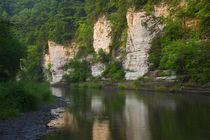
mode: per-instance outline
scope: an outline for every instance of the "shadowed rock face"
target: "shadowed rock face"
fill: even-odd
[[[124,61],[123,60],[123,65],[126,72],[125,78],[128,80],[135,80],[139,77],[142,76],[148,72],[148,65],[147,61],[148,57],[148,52],[150,48],[150,44],[149,44],[153,37],[154,37],[155,33],[151,34],[148,28],[154,26],[155,22],[151,17],[151,19],[148,17],[144,15],[147,14],[143,11],[139,11],[137,12],[133,10],[135,9],[130,8],[127,13],[128,32],[128,36],[127,40],[126,49],[127,54]],[[153,14],[156,16],[167,16],[167,9],[162,7],[164,7],[164,5],[159,5],[161,6],[156,6]],[[157,28],[162,29],[163,27],[162,25],[158,25],[158,27],[156,26]],[[146,27],[145,25],[146,22]]]
[[[64,46],[51,41],[48,41],[48,47],[49,45],[48,51],[49,49],[48,54],[47,53],[44,57],[44,66],[45,72],[47,68],[48,70],[48,65],[51,64],[51,67],[50,72],[52,73],[52,77],[51,82],[52,84],[60,82],[62,80],[62,76],[68,72],[66,68],[65,70],[65,65],[66,65],[69,59],[74,58],[75,54],[76,56],[77,49],[76,44],[71,44],[71,47],[66,47]]]
[[[109,50],[109,46],[111,42],[111,36],[109,35],[111,31],[111,25],[110,21],[107,20],[105,15],[104,15],[100,17],[99,17],[97,22],[95,23],[94,28],[94,33],[93,40],[94,38],[93,45],[95,52],[99,52],[97,51],[102,48],[104,52],[109,53],[110,49]]]

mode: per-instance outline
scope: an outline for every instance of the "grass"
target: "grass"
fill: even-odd
[[[180,84],[176,84],[169,88],[170,90],[171,91],[180,91],[182,89],[182,85]]]
[[[153,81],[155,79],[152,77],[140,77],[136,80],[141,81]]]
[[[137,80],[131,83],[118,83],[118,88],[121,89],[137,89],[140,85],[140,81]]]
[[[49,84],[45,83],[38,83],[30,81],[21,81],[17,82],[13,81],[8,81],[10,82],[0,83],[0,120],[3,119],[20,114],[21,112],[25,112],[37,109],[39,107],[44,104],[52,102],[54,102],[54,98],[49,88]]]
[[[99,89],[103,87],[103,84],[101,83],[72,83],[70,86],[73,88],[79,88],[77,87],[82,88],[95,88]]]
[[[168,88],[166,86],[162,85],[155,85],[154,89],[155,87],[155,90],[167,90]]]

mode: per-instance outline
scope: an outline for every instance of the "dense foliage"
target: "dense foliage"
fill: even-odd
[[[179,76],[182,80],[186,81],[191,80],[189,81],[200,83],[204,83],[209,82],[210,78],[210,74],[209,70],[210,66],[210,48],[209,41],[210,33],[209,35],[210,29],[210,20],[209,12],[210,4],[205,0],[194,0],[192,1],[188,1],[185,8],[172,8],[171,11],[172,15],[165,19],[166,24],[162,32],[161,32],[155,37],[151,43],[152,46],[150,50],[149,62],[151,63],[150,70],[157,69],[157,68],[164,69],[168,69],[175,70]]]
[[[10,116],[17,115],[22,112],[33,110],[38,108],[39,106],[49,102],[53,101],[54,99],[49,89],[49,85],[45,83],[38,83],[30,81],[21,81],[17,82],[13,81],[9,81],[9,82],[0,83],[0,120],[3,119],[4,119]]]
[[[40,65],[34,63],[37,63],[37,58],[41,59],[41,56],[34,53],[33,47],[28,47],[29,51],[26,51],[26,47],[17,39],[15,38],[13,33],[16,29],[14,25],[6,21],[0,20],[0,32],[1,30],[0,38],[0,69],[0,119],[4,119],[10,116],[16,115],[22,112],[29,111],[35,109],[44,103],[51,101],[53,101],[53,97],[49,89],[49,85],[37,83],[29,80],[37,80],[37,75],[32,78],[31,76],[37,74],[34,68],[40,67]],[[23,81],[20,79],[25,79],[28,81]],[[21,60],[25,62],[21,64]],[[24,78],[22,77],[31,77],[29,78]],[[23,67],[24,64],[24,69]]]
[[[20,41],[13,37],[13,32],[12,34],[13,26],[10,22],[4,21],[0,19],[0,32],[1,30],[0,37],[0,81],[4,81],[15,77],[17,73],[20,68],[20,59],[24,57],[26,52],[25,51],[25,47],[24,45],[20,43]]]
[[[112,80],[124,80],[125,78],[125,73],[122,66],[122,63],[117,61],[115,61],[111,63],[106,65],[106,68],[102,75],[105,77],[110,78]]]
[[[19,74],[20,78],[26,80],[43,81],[44,79],[44,78],[41,65],[42,65],[42,63],[43,55],[41,51],[40,52],[37,46],[28,46],[27,49],[27,54],[26,58],[22,59],[21,60],[21,70]]]
[[[81,61],[75,58],[76,59],[71,59],[69,62],[69,67],[70,71],[69,74],[64,75],[64,78],[69,82],[82,82],[86,81],[86,80],[90,75],[90,63],[85,60],[83,60]]]
[[[80,44],[79,51],[76,58],[80,58],[94,52],[93,47],[93,26],[100,15],[105,14],[112,24],[112,31],[110,35],[112,38],[112,43],[110,46],[110,54],[106,55],[102,54],[103,56],[99,58],[108,65],[112,62],[116,52],[119,47],[125,46],[127,39],[127,26],[126,17],[127,9],[131,7],[135,7],[137,11],[140,8],[144,8],[148,13],[154,10],[154,5],[162,1],[160,0],[40,0],[36,1],[32,0],[1,0],[0,5],[0,16],[5,19],[11,20],[12,22],[17,23],[19,29],[14,31],[16,36],[17,36],[28,45],[33,45],[38,46],[36,50],[31,47],[28,48],[34,51],[36,57],[30,57],[35,59],[37,63],[32,63],[23,61],[23,66],[32,73],[40,73],[40,60],[37,60],[46,49],[47,45],[47,40],[51,40],[63,44],[67,44],[74,41]],[[209,69],[208,42],[210,30],[209,13],[210,3],[206,0],[188,0],[184,2],[186,4],[183,7],[179,5],[180,0],[165,0],[164,2],[168,4],[171,11],[170,17],[164,19],[165,23],[165,28],[155,37],[151,43],[152,45],[150,52],[149,62],[151,63],[150,70],[157,69],[168,69],[175,70],[180,75],[185,75],[183,79],[204,83],[209,81],[209,73],[205,71]],[[185,66],[183,69],[183,63],[177,59],[179,59],[180,55],[188,59],[184,62]],[[200,64],[191,64],[191,61],[195,61]],[[41,79],[34,75],[30,78],[36,77],[36,79]],[[187,52],[178,52],[183,49]],[[207,54],[205,55],[195,55],[196,54]],[[13,75],[17,72],[11,72]],[[199,74],[195,77],[195,73]]]

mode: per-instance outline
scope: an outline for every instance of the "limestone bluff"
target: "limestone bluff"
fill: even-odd
[[[152,26],[153,22],[152,20],[147,20],[146,12],[141,9],[136,12],[133,8],[129,8],[126,16],[128,28],[127,33],[127,39],[126,46],[121,46],[124,47],[126,52],[126,56],[123,59],[115,58],[123,63],[123,68],[126,74],[125,75],[126,80],[136,80],[138,77],[143,76],[148,72],[148,61],[147,63],[148,56],[148,52],[150,48],[150,42],[155,35],[155,33],[151,33],[148,28],[146,28],[142,23],[146,21],[148,26]],[[57,83],[62,81],[62,76],[70,71],[64,66],[68,63],[68,60],[74,58],[78,50],[78,43],[73,43],[66,46],[58,44],[52,41],[48,41],[48,53],[44,57],[44,61],[43,65],[45,72],[51,64],[51,68],[50,70],[52,79],[48,79],[52,82],[50,83]],[[93,46],[96,53],[99,49],[103,49],[104,52],[109,53],[110,51],[109,45],[110,47],[112,40],[110,33],[112,32],[111,28],[112,26],[111,22],[107,19],[106,15],[100,15],[93,28],[94,29],[93,40]],[[169,16],[168,5],[162,3],[154,6],[154,11],[151,13],[156,17],[165,16]],[[105,69],[105,64],[98,62],[91,65],[92,76],[96,77],[101,75]],[[161,30],[164,25],[158,25]]]

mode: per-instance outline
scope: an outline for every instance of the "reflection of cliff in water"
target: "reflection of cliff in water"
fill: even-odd
[[[92,129],[93,140],[109,140],[110,138],[109,122],[110,121],[104,121],[100,122],[97,120],[95,120],[93,124],[93,131]]]
[[[148,109],[146,105],[145,105],[143,101],[139,100],[138,100],[133,96],[128,96],[130,95],[126,96],[126,102],[124,111],[125,115],[126,127],[126,131],[127,139],[132,140],[150,140],[150,132],[148,118]]]

